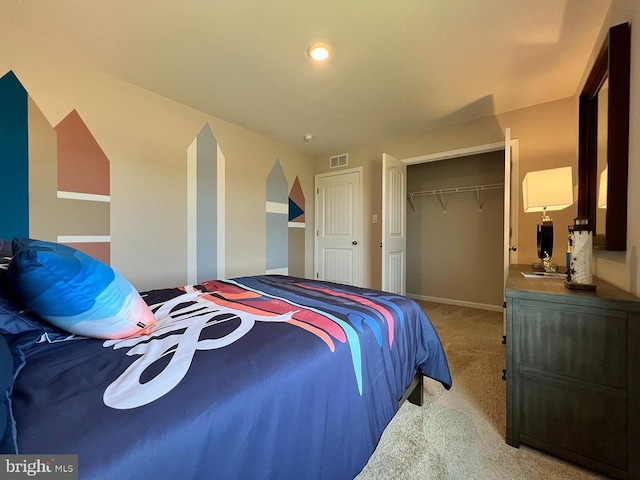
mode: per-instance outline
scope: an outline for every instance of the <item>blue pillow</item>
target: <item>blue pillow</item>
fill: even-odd
[[[14,377],[14,363],[12,354],[4,337],[0,335],[0,453],[5,454],[17,454],[13,432],[14,425],[9,397],[13,383]]]
[[[39,317],[31,312],[24,306],[19,303],[11,293],[8,285],[7,274],[7,269],[12,255],[11,242],[0,238],[0,333],[14,335],[32,331],[47,332],[59,332],[59,330],[50,325],[43,323]]]
[[[62,244],[30,239],[14,239],[12,243],[13,257],[8,270],[9,285],[16,298],[33,312],[59,328],[78,335],[106,339],[126,338],[147,333],[156,322],[153,314],[132,285],[123,277],[107,265],[82,252]]]
[[[38,331],[42,333],[48,332],[55,333],[59,333],[59,330],[43,322],[40,318],[18,303],[11,295],[6,284],[6,272],[0,272],[0,334],[4,334],[15,335],[33,331]]]
[[[12,254],[12,250],[11,243],[9,240],[3,239],[0,238],[0,264],[4,263],[8,263],[10,258]]]

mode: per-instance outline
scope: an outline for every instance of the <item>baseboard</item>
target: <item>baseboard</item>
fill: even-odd
[[[446,304],[466,307],[479,309],[500,312],[504,311],[502,305],[494,305],[451,299],[407,293],[406,296],[412,299]]]

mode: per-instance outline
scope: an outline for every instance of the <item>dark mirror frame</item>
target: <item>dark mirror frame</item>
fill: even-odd
[[[629,125],[630,57],[630,23],[625,23],[610,28],[608,35],[583,88],[579,101],[579,129],[578,162],[579,181],[578,192],[578,216],[587,217],[592,231],[596,232],[597,196],[598,190],[597,151],[598,93],[605,80],[609,79],[607,146],[608,179],[605,235],[594,235],[593,244],[595,249],[626,251]]]

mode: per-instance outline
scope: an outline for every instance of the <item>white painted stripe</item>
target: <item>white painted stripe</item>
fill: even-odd
[[[75,200],[80,200],[98,202],[110,202],[110,195],[104,195],[84,193],[77,192],[57,191],[57,197],[59,198]]]
[[[57,243],[110,243],[110,236],[93,236],[71,235],[66,236],[57,236]]]
[[[305,228],[305,223],[297,222],[288,222],[289,229],[290,228]]]
[[[273,274],[288,275],[288,267],[283,267],[285,268],[274,269],[266,270],[266,274]]]
[[[288,204],[284,203],[280,203],[267,201],[266,204],[266,212],[270,213],[283,214],[288,214]]]

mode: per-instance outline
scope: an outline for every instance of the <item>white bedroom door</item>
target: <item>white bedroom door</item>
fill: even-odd
[[[362,286],[362,168],[357,168],[334,173],[316,175],[316,244],[315,255],[316,275],[317,279],[357,286]]]
[[[383,152],[382,161],[383,167],[382,178],[382,290],[402,295],[406,295],[406,198],[407,164]]]

